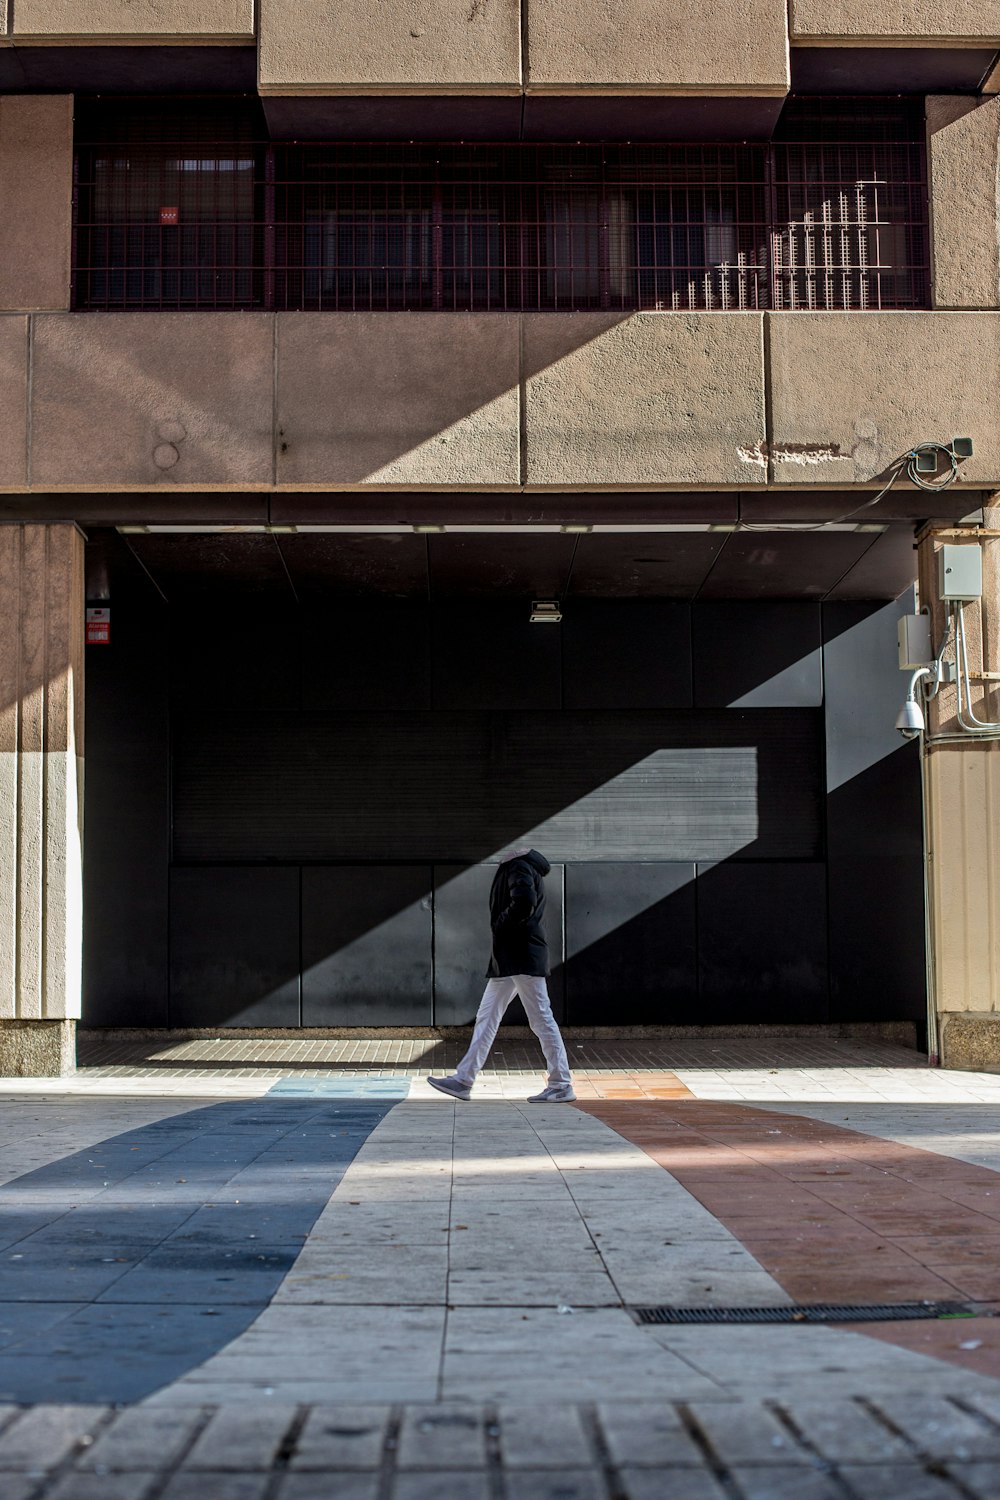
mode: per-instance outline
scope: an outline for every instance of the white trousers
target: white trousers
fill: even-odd
[[[525,975],[489,979],[478,1011],[470,1047],[452,1075],[464,1084],[471,1086],[486,1060],[503,1016],[516,994],[520,997],[530,1026],[541,1045],[548,1068],[548,1084],[553,1085],[570,1084],[571,1078],[566,1051],[558,1026],[553,1016],[545,978]]]

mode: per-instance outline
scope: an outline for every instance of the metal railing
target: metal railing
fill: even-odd
[[[851,311],[928,306],[928,217],[924,154],[917,111],[905,101],[824,102],[786,110],[772,143],[627,145],[287,144],[260,141],[250,112],[150,107],[123,117],[120,107],[91,111],[78,141],[74,246],[74,305],[92,309],[266,309],[504,311],[809,309]]]

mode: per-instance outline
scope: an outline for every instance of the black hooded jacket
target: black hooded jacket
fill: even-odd
[[[551,869],[549,862],[533,848],[527,854],[505,860],[499,867],[493,881],[490,894],[490,915],[493,940],[491,958],[487,973],[492,978],[521,974],[543,977],[549,973],[548,952],[543,923],[546,901],[542,881]]]

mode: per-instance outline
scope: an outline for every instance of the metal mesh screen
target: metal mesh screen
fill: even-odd
[[[77,210],[74,253],[75,305],[90,308],[242,308],[357,310],[685,310],[914,308],[928,305],[927,197],[919,109],[903,101],[822,101],[788,105],[771,144],[623,145],[286,144],[262,142],[252,109],[95,107],[83,117],[77,154]]]

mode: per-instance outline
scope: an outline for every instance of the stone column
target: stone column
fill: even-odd
[[[80,1013],[82,928],[82,814],[84,583],[84,538],[74,525],[0,525],[0,604],[4,622],[0,635],[0,1076],[50,1076],[71,1072],[75,1065],[75,1027]]]
[[[928,706],[924,753],[931,977],[936,1007],[940,1057],[944,1066],[959,1068],[1000,1068],[1000,740],[977,740],[959,728],[955,686],[945,686]],[[928,527],[919,542],[920,598],[931,610],[934,645],[941,641],[946,613],[938,599],[937,552],[942,542],[982,546],[984,587],[982,599],[963,606],[973,688],[972,705],[978,718],[1000,721],[1000,508],[986,509],[983,531],[998,534],[982,536],[978,527]]]

